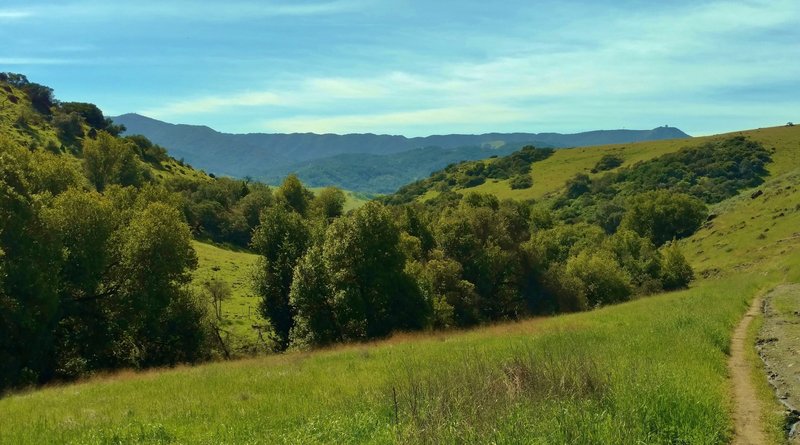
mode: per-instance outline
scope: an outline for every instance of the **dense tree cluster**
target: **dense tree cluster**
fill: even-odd
[[[241,247],[247,247],[250,242],[253,229],[258,225],[261,211],[272,204],[274,200],[272,190],[267,186],[260,183],[221,177],[213,178],[198,176],[173,176],[165,181],[165,187],[178,194],[181,199],[178,204],[196,236],[222,243],[228,243]]]
[[[374,201],[346,215],[326,219],[300,210],[312,206],[320,198],[310,199],[301,205],[277,204],[264,212],[253,239],[253,247],[262,257],[255,279],[255,291],[262,297],[262,313],[272,326],[277,349],[323,345],[341,341],[371,339],[396,331],[429,328],[465,327],[487,322],[520,318],[531,314],[583,310],[666,289],[685,287],[693,279],[692,271],[675,244],[659,251],[648,233],[626,228],[610,236],[596,224],[562,224],[548,207],[498,199],[491,195],[472,193],[461,199],[436,206],[409,205],[388,207]],[[293,182],[290,178],[275,194],[285,194]]]
[[[189,229],[179,211],[170,202],[166,189],[133,180],[129,172],[142,168],[130,145],[103,132],[94,140],[85,140],[84,172],[61,156],[41,150],[32,152],[5,139],[0,139],[0,303],[0,388],[82,375],[95,370],[165,365],[200,360],[208,355],[204,322],[205,310],[187,289],[190,271],[197,265]]]
[[[183,196],[165,188],[155,173],[172,163],[164,149],[139,136],[121,138],[116,135],[122,128],[112,125],[93,104],[62,103],[54,99],[49,88],[33,85],[22,75],[3,73],[0,78],[4,90],[21,89],[17,110],[26,125],[16,125],[22,132],[17,139],[0,134],[0,390],[58,379],[70,379],[101,370],[150,367],[203,360],[213,355],[206,306],[187,287],[197,261],[192,245],[192,233],[182,213]],[[55,132],[59,143],[46,140]]]
[[[585,221],[600,225],[609,233],[613,233],[621,224],[651,238],[657,245],[692,234],[707,216],[706,204],[712,204],[735,195],[739,190],[761,184],[767,174],[766,164],[772,161],[769,152],[760,144],[741,137],[734,137],[710,142],[696,147],[690,147],[604,175],[591,178],[581,173],[568,181],[564,193],[554,204],[558,218],[568,222]]]
[[[376,202],[348,215],[322,221],[309,216],[302,205],[288,205],[271,216],[263,214],[254,246],[264,256],[259,281],[265,316],[273,323],[279,350],[293,345],[322,345],[338,341],[370,338],[401,329],[460,327],[535,314],[583,310],[657,292],[685,287],[695,276],[675,241],[694,233],[707,217],[707,205],[762,182],[769,154],[762,146],[742,138],[729,138],[686,149],[598,177],[579,175],[567,182],[562,196],[533,205],[474,193],[464,196],[450,190],[447,184],[465,186],[457,178],[487,178],[501,173],[514,181],[519,174],[531,175],[522,167],[547,156],[530,147],[509,158],[451,166],[422,183],[413,184],[382,202],[396,205],[425,192],[431,183],[446,184],[437,197],[421,205],[411,203],[386,207]],[[597,171],[618,168],[623,159],[611,155],[598,162]]]

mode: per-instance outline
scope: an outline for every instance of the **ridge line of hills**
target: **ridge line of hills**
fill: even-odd
[[[196,167],[217,174],[236,177],[250,177],[276,184],[289,173],[297,173],[303,182],[313,187],[334,185],[345,189],[369,193],[391,193],[406,184],[426,177],[433,172],[455,162],[507,155],[526,145],[541,147],[560,148],[683,138],[691,137],[675,127],[660,127],[650,130],[598,130],[572,134],[551,133],[487,133],[478,135],[454,134],[419,137],[365,133],[361,134],[263,133],[234,134],[218,132],[207,126],[169,123],[132,113],[112,117],[114,122],[125,126],[128,134],[142,134],[157,144],[168,147],[173,158],[182,158]],[[355,154],[364,155],[353,162]]]

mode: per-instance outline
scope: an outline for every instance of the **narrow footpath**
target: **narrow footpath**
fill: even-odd
[[[747,331],[750,324],[757,315],[761,307],[761,298],[755,298],[749,309],[733,333],[731,348],[731,356],[728,364],[733,384],[735,402],[734,417],[735,436],[732,444],[737,445],[763,445],[767,443],[765,435],[761,427],[761,408],[755,387],[751,379],[751,366],[747,358],[747,348],[755,347],[747,342]]]

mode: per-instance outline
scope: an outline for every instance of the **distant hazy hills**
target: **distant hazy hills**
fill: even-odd
[[[350,190],[374,193],[390,193],[405,184],[427,176],[432,172],[454,162],[506,155],[526,144],[561,148],[689,137],[680,130],[672,127],[661,127],[651,130],[603,130],[572,134],[546,133],[491,133],[479,135],[441,135],[411,138],[400,136],[365,134],[351,134],[345,135],[302,133],[288,134],[223,134],[205,126],[171,124],[135,114],[127,114],[112,118],[115,123],[125,125],[129,134],[141,134],[168,149],[171,156],[184,159],[195,167],[220,175],[239,177],[249,176],[275,183],[289,173],[294,172],[309,186],[335,185]]]

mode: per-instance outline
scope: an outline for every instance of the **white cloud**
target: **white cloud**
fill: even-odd
[[[173,102],[161,107],[148,109],[141,111],[146,115],[158,118],[167,118],[179,115],[209,113],[232,107],[251,107],[271,105],[281,105],[285,104],[285,100],[280,95],[270,92],[247,92],[226,96],[213,96]]]
[[[369,132],[379,128],[387,129],[415,127],[454,127],[473,123],[477,120],[487,124],[501,123],[523,119],[528,115],[524,110],[487,104],[478,104],[469,106],[449,107],[373,114],[345,115],[325,117],[321,116],[301,116],[283,119],[277,119],[266,121],[263,125],[266,130],[280,132]]]
[[[29,57],[0,57],[0,65],[17,65],[21,66],[28,65],[65,65],[78,63],[78,61],[69,59],[51,58]]]
[[[0,22],[7,21],[14,21],[28,18],[33,16],[34,14],[31,10],[0,9]]]
[[[153,0],[145,0],[134,2],[115,2],[91,0],[84,0],[60,3],[52,3],[29,7],[23,10],[7,10],[8,17],[21,18],[35,15],[43,19],[62,20],[66,18],[74,18],[103,20],[111,17],[116,18],[123,17],[128,20],[135,18],[155,18],[188,19],[213,22],[275,17],[329,15],[354,11],[364,6],[365,0],[334,0],[310,2],[268,1],[261,2],[253,1],[230,1],[223,3],[180,0],[171,1]],[[4,16],[0,9],[0,20]]]

